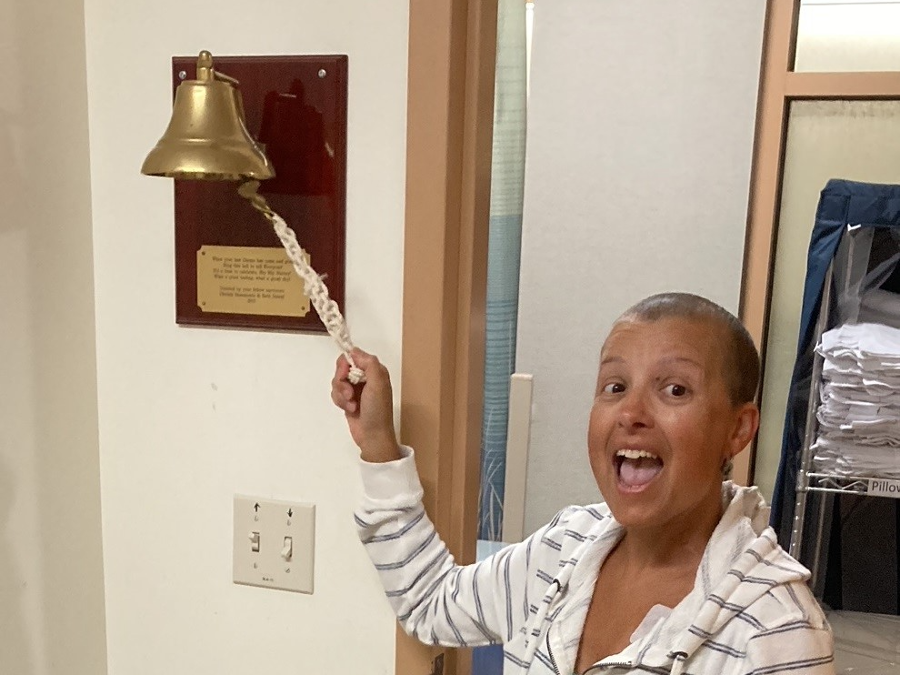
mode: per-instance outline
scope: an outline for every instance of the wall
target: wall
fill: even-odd
[[[0,673],[11,675],[100,675],[105,672],[104,602],[101,541],[88,136],[83,0],[36,3],[29,0],[0,0],[0,303]]]
[[[122,675],[269,672],[392,674],[395,623],[369,563],[355,536],[351,514],[360,493],[356,460],[341,414],[331,408],[328,393],[337,350],[326,336],[183,328],[174,325],[172,184],[138,175],[142,159],[163,131],[170,112],[169,58],[209,49],[215,54],[348,53],[350,62],[348,183],[347,312],[355,342],[381,355],[396,374],[399,370],[408,2],[361,3],[350,0],[270,0],[258,3],[169,0],[139,1],[86,0],[86,26],[93,193],[102,493],[110,674]],[[232,498],[235,493],[314,502],[317,506],[316,593],[310,596],[232,585]]]
[[[676,3],[659,0],[569,0],[564,3],[536,3],[527,156],[517,370],[533,374],[535,391],[526,499],[526,531],[540,526],[564,504],[597,501],[598,495],[586,458],[586,424],[593,394],[600,343],[615,318],[631,304],[657,291],[678,290],[702,294],[736,312],[738,306],[765,3],[755,0],[734,0],[724,13],[718,0],[688,0]]]

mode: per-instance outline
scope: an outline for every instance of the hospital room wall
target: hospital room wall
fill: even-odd
[[[83,0],[58,0],[50,4],[25,0],[0,0],[0,285],[0,673],[20,675],[100,675],[106,672],[103,569],[102,565],[93,291],[94,287]]]
[[[97,370],[109,672],[133,675],[280,671],[394,673],[395,623],[375,573],[356,537],[352,513],[360,498],[357,458],[342,415],[330,403],[329,387],[338,350],[327,335],[179,327],[174,320],[173,183],[139,175],[142,159],[163,132],[171,109],[171,57],[209,50],[215,55],[274,54],[347,54],[349,58],[348,181],[345,309],[354,341],[377,353],[399,373],[405,159],[408,1],[361,3],[350,0],[270,0],[256,4],[194,0],[86,0],[85,11],[96,297]],[[235,493],[316,504],[315,594],[307,595],[234,585],[232,579],[233,538],[232,500]],[[300,236],[315,223],[292,223]],[[267,227],[263,219],[247,226]]]
[[[534,530],[566,504],[598,501],[599,496],[587,463],[585,439],[601,341],[617,315],[639,299],[655,292],[675,290],[699,293],[736,312],[739,301],[765,5],[755,0],[737,0],[723,14],[715,0],[693,0],[679,4],[658,0],[603,2],[575,0],[564,3],[536,3],[528,132],[517,370],[534,375],[534,399],[525,506],[525,531]]]

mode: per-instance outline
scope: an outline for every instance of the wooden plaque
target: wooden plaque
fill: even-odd
[[[261,56],[213,57],[216,70],[239,80],[248,131],[263,144],[277,176],[262,183],[259,191],[294,231],[313,268],[324,277],[331,296],[344,311],[346,191],[347,85],[348,60],[346,56]],[[315,332],[326,331],[316,312],[295,294],[299,278],[285,274],[286,269],[293,271],[269,222],[237,193],[238,182],[175,181],[176,319],[178,324]],[[172,59],[173,91],[183,79],[195,78],[196,56]]]

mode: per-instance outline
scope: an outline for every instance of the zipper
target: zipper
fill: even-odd
[[[604,670],[608,668],[621,667],[632,667],[632,662],[625,661],[621,662],[614,662],[598,664],[592,666],[583,674],[586,675],[595,670]],[[556,675],[562,675],[555,660],[550,642],[550,636],[548,630],[546,640],[548,655]]]
[[[633,662],[629,661],[621,661],[619,662],[601,662],[588,668],[583,675],[588,675],[592,672],[597,672],[613,668],[633,668]],[[673,652],[668,655],[674,659],[673,668],[679,666],[683,663],[687,656],[687,652]],[[561,675],[552,654],[549,641],[549,632],[548,634],[547,645],[549,656],[557,675]],[[680,669],[672,672],[681,673]]]
[[[535,627],[540,631],[553,603],[557,598],[562,586],[558,579],[554,579],[544,597],[538,610],[530,624]],[[526,641],[526,651],[522,659],[530,664],[540,644],[540,632],[535,637],[534,635],[529,647]],[[552,585],[556,585],[556,591],[550,596]],[[549,627],[548,625],[547,636],[547,642],[549,650]],[[556,675],[561,675],[554,664],[557,671]]]
[[[553,655],[552,649],[550,643],[550,632],[548,628],[546,641],[547,643],[548,654],[555,673],[555,675],[562,675],[559,670],[558,666]]]
[[[582,675],[587,675],[595,669],[600,670],[605,670],[609,668],[632,668],[634,664],[630,661],[623,661],[619,662],[602,662],[591,667]],[[668,654],[673,660],[673,668],[682,664],[687,657],[687,653],[678,651]],[[672,672],[682,672],[680,670]],[[549,640],[548,642],[548,650],[549,648]],[[552,662],[552,654],[551,659]]]
[[[555,675],[562,675],[555,660],[550,642],[550,634],[552,630],[552,624],[547,626],[546,638],[546,642],[549,658],[553,667]],[[560,593],[563,592],[563,585],[558,578],[554,578],[553,582],[557,587],[557,591],[554,597],[554,601],[558,598]],[[548,614],[549,612],[549,605],[548,607]]]
[[[602,662],[593,666],[586,671],[583,675],[587,675],[595,669],[601,670],[605,670],[609,668],[632,668],[634,664],[629,661],[623,661],[619,662]],[[687,655],[685,652],[675,652],[669,655],[674,657],[673,668],[681,665],[684,661]],[[677,671],[673,670],[673,672],[682,672],[679,670]],[[556,675],[560,675],[558,670]]]
[[[601,663],[590,666],[582,675],[590,675],[593,673],[599,673],[609,668],[633,668],[633,662],[611,662],[609,663]]]

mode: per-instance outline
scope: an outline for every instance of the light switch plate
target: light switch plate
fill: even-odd
[[[235,583],[312,594],[314,587],[315,506],[311,504],[264,499],[235,494],[234,501],[233,574]]]

